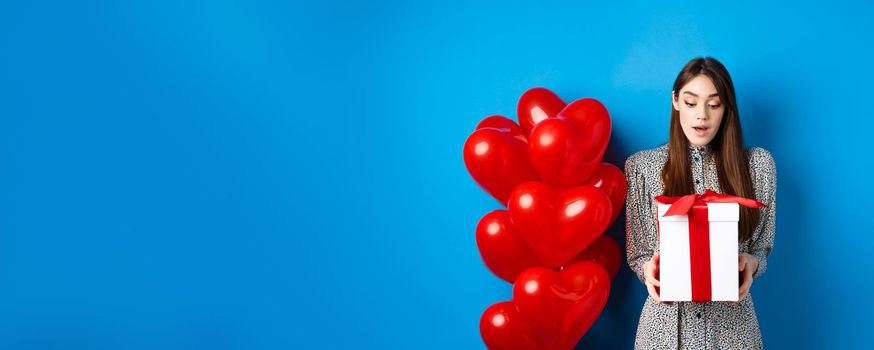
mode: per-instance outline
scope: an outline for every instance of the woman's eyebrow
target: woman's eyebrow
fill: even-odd
[[[696,94],[689,91],[684,91],[683,94],[689,94],[695,97],[699,97],[700,96]],[[709,97],[713,97],[718,96],[718,93],[712,93],[714,94],[710,94]]]

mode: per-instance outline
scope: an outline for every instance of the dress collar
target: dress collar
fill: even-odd
[[[688,150],[691,155],[694,155],[698,154],[702,156],[707,156],[711,154],[712,152],[712,147],[708,144],[702,146],[698,146],[690,144],[688,144]]]

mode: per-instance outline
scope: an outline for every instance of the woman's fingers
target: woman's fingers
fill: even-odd
[[[647,282],[655,287],[660,287],[660,281],[656,279],[653,277],[649,277],[647,280]]]
[[[648,283],[646,284],[648,292],[648,293],[652,299],[654,299],[657,304],[663,304],[670,305],[673,303],[669,301],[661,301],[658,287],[652,285],[652,284]]]
[[[743,282],[739,289],[739,300],[742,300],[749,292],[752,282],[752,274],[751,269],[745,269],[743,273]]]
[[[646,282],[651,284],[656,287],[660,287],[660,281],[655,278],[656,266],[652,261],[648,261],[650,262],[645,263],[644,270],[644,274]]]
[[[743,300],[748,294],[753,280],[752,275],[753,275],[752,271],[751,266],[742,254],[739,258],[739,270],[741,273],[743,280],[739,288],[739,296],[738,300]]]
[[[750,283],[746,281],[744,281],[744,282],[739,288],[739,300],[743,299],[749,291]]]
[[[652,258],[648,261],[644,263],[644,270],[645,284],[650,297],[656,301],[656,303],[661,304],[660,296],[658,289],[660,286],[660,281],[655,277],[658,271],[659,252],[655,252]]]
[[[661,303],[659,295],[654,286],[650,283],[646,283],[647,289],[650,296],[652,298],[657,302],[655,303]]]

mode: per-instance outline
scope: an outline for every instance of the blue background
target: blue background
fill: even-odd
[[[517,97],[530,86],[546,86],[568,101],[590,95],[607,104],[614,122],[607,160],[620,166],[631,153],[666,142],[671,82],[684,63],[695,55],[713,55],[726,64],[735,82],[748,146],[764,146],[775,156],[779,175],[777,237],[767,273],[752,286],[766,346],[792,348],[849,348],[870,346],[872,303],[870,202],[870,150],[872,78],[872,6],[858,2],[829,7],[803,2],[775,5],[699,2],[588,4],[567,1],[536,4],[441,2],[433,4],[402,2],[159,1],[86,3],[29,1],[1,6],[0,21],[0,348],[19,349],[447,349],[482,349],[478,328],[480,314],[490,304],[510,298],[511,286],[491,275],[481,262],[474,240],[474,225],[483,214],[500,206],[472,182],[460,158],[463,142],[480,118],[496,113],[514,117]],[[580,348],[631,348],[645,289],[625,266],[615,281],[609,303]],[[609,232],[624,241],[622,219]]]

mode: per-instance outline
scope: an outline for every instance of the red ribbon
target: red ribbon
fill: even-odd
[[[663,216],[688,215],[689,219],[690,250],[692,291],[692,302],[703,302],[710,301],[712,297],[710,268],[709,217],[707,203],[736,203],[752,208],[761,208],[767,206],[762,203],[752,199],[724,194],[720,194],[709,189],[702,194],[693,194],[682,196],[656,196],[655,200],[664,204],[672,204]]]

